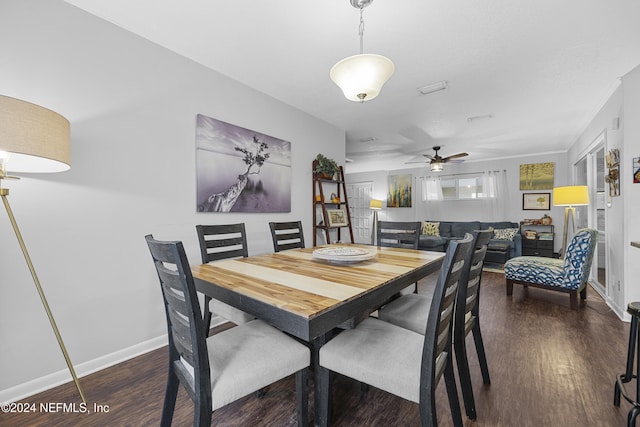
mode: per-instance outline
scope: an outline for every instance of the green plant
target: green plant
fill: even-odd
[[[321,154],[316,155],[316,163],[315,172],[319,174],[325,174],[329,176],[333,176],[339,169],[338,164],[332,159],[328,158]]]

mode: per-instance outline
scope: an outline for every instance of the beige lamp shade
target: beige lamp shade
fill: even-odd
[[[372,199],[370,201],[370,209],[377,210],[383,209],[382,208],[382,200]]]
[[[392,75],[395,69],[393,62],[384,56],[373,54],[360,54],[345,58],[334,65],[330,71],[330,78],[342,91],[345,97],[349,100],[358,102],[362,102],[371,100],[378,96],[383,86]]]
[[[35,173],[37,172],[48,173],[64,171],[70,169],[70,125],[67,119],[55,112],[37,105],[10,97],[0,95],[0,160],[4,160],[6,171]]]
[[[582,185],[572,186],[555,187],[553,190],[553,206],[574,206],[589,205],[589,195],[588,186]]]

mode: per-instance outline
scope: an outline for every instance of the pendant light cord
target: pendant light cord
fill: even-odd
[[[360,22],[359,26],[360,46],[360,54],[363,54],[363,42],[364,26],[363,13],[363,9],[364,8],[360,7]]]

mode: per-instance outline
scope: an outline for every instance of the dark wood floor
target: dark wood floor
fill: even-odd
[[[614,377],[624,369],[629,325],[620,321],[592,290],[585,306],[576,311],[569,310],[569,297],[564,294],[515,286],[513,298],[505,296],[504,275],[497,273],[484,273],[481,300],[481,322],[492,381],[491,386],[483,386],[475,352],[471,351],[470,359],[478,416],[475,422],[464,417],[465,426],[625,426],[629,405],[624,401],[620,409],[612,405]],[[62,408],[58,413],[0,414],[0,426],[148,426],[159,425],[165,382],[166,352],[163,348],[80,379],[92,413],[70,413]],[[372,388],[364,396],[356,384],[345,378],[335,380],[333,426],[401,426],[420,425],[417,405]],[[294,379],[288,378],[270,387],[263,398],[249,396],[214,413],[213,426],[295,426]],[[25,399],[29,404],[79,402],[74,385],[70,383]],[[186,394],[180,391],[173,426],[191,426],[193,408]],[[441,427],[452,425],[444,386],[440,383],[438,398],[438,416]],[[420,283],[422,289],[433,285],[435,274]],[[108,409],[108,413],[94,413],[94,403]],[[310,420],[313,415],[313,398],[310,394]],[[474,346],[470,336],[468,346]]]

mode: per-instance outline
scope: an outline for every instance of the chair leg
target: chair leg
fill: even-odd
[[[628,419],[627,426],[630,427],[635,427],[636,423],[636,419],[640,412],[640,407],[634,406],[630,411],[628,414]]]
[[[308,426],[308,369],[306,368],[295,373],[296,387],[296,397],[297,415],[298,427],[304,427]]]
[[[506,292],[507,296],[511,296],[513,293],[513,282],[511,279],[507,279],[506,282]]]
[[[627,383],[633,379],[633,371],[635,355],[635,351],[638,329],[638,319],[636,316],[632,316],[630,328],[629,340],[625,373],[620,375],[621,381],[623,383]],[[621,392],[620,385],[617,378],[614,387],[614,406],[619,407],[620,403]]]
[[[489,385],[491,384],[487,361],[479,322],[479,318],[476,318],[475,323],[472,329],[472,332],[477,353],[484,384]]]
[[[179,380],[173,371],[173,370],[170,366],[167,382],[163,407],[161,422],[161,427],[170,427],[171,425],[177,397],[179,385]]]
[[[463,398],[465,412],[468,418],[475,420],[476,416],[475,405],[471,380],[468,362],[464,335],[461,334],[454,339],[455,355]]]
[[[211,424],[212,415],[211,408],[207,408],[206,405],[202,404],[201,399],[197,398],[194,403],[195,404],[194,417],[194,427],[209,427]]]
[[[463,425],[456,385],[454,372],[452,362],[451,352],[449,352],[444,372],[445,381],[452,417],[454,427],[462,427]],[[433,413],[435,418],[435,407]]]
[[[212,314],[210,310],[210,303],[212,299],[211,297],[207,296],[205,296],[204,301],[203,308],[204,306],[204,313],[203,322],[205,330],[204,333],[205,337],[209,336],[210,325],[211,325]]]
[[[586,300],[587,296],[587,287],[585,284],[585,286],[580,292],[580,296],[582,300]]]
[[[318,384],[316,386],[316,391],[319,391],[319,396],[315,396],[315,411],[317,411],[316,418],[316,422],[319,427],[328,427],[331,410],[331,372],[327,369],[318,365],[318,369],[315,373],[315,380]]]
[[[435,393],[435,385],[432,390],[429,386],[425,392],[424,401],[421,395],[421,400],[419,410],[420,414],[421,426],[424,427],[433,427],[437,426],[436,406]]]
[[[572,290],[569,294],[570,300],[570,306],[571,310],[576,310],[578,307],[578,293],[576,290]]]

